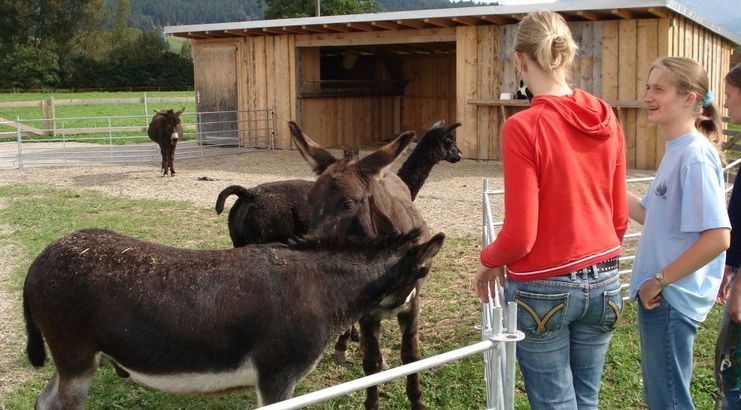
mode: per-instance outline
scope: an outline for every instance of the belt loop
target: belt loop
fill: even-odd
[[[572,280],[576,280],[577,272],[579,271],[574,271],[570,272],[571,281]]]
[[[591,266],[591,271],[592,269],[594,279],[599,279],[599,270],[596,264]]]

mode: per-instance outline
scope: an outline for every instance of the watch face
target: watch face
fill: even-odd
[[[664,276],[662,271],[660,271],[655,274],[655,278],[659,280],[663,280]]]

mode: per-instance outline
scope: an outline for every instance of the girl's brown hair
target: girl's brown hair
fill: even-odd
[[[720,116],[712,99],[708,104],[704,103],[710,91],[708,74],[694,59],[681,57],[663,57],[654,62],[649,72],[658,67],[662,67],[671,73],[676,87],[681,94],[687,94],[691,92],[696,95],[696,126],[713,144],[718,152],[721,161],[725,166],[726,162],[721,148],[722,136],[722,129]]]
[[[551,71],[563,66],[570,68],[573,62],[578,48],[572,37],[569,27],[563,17],[556,13],[548,11],[535,11],[526,15],[519,24],[514,49],[527,55],[545,71]]]
[[[734,66],[727,74],[724,79],[730,84],[737,88],[741,88],[741,63]]]

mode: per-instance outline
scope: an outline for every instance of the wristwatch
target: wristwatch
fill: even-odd
[[[663,271],[659,270],[654,276],[654,277],[659,283],[662,289],[670,285],[665,282],[664,281],[664,275]]]

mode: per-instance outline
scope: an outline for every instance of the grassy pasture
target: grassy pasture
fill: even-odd
[[[147,113],[142,103],[132,104],[82,105],[55,105],[56,125],[62,135],[61,129],[78,128],[97,128],[139,126],[147,126],[153,115],[153,110],[179,109],[185,107],[182,117],[184,123],[195,122],[194,114],[196,110],[194,102],[184,103],[157,103],[147,102]],[[57,100],[68,99],[104,99],[143,98],[144,92],[86,92],[82,93],[0,93],[0,102],[39,101],[53,97]],[[44,128],[42,108],[40,104],[32,107],[0,108],[0,118],[13,121],[20,117],[23,124],[40,129]],[[108,131],[97,134],[75,134],[72,130],[65,138],[71,141],[98,143],[107,143]],[[115,144],[149,142],[146,133],[122,132],[116,134]],[[164,97],[194,97],[194,91],[175,91],[171,92],[146,92],[147,98]],[[15,141],[14,126],[0,125],[0,132],[10,132],[5,135],[0,134],[0,142]],[[49,136],[26,136],[23,140],[40,140],[53,138]]]
[[[0,409],[32,409],[35,398],[51,375],[53,366],[50,362],[41,370],[32,369],[24,354],[25,336],[20,315],[21,290],[26,271],[33,259],[47,244],[65,234],[84,227],[107,228],[142,239],[171,245],[195,248],[222,248],[230,246],[225,213],[217,217],[211,209],[180,201],[138,200],[102,194],[93,190],[61,189],[41,184],[11,184],[0,187],[0,254],[8,255],[7,273],[0,269],[0,295],[9,295],[16,308],[10,320],[15,331],[4,338],[12,343],[0,345],[0,363],[10,363],[7,368],[0,367],[0,381],[13,380],[0,389]],[[479,305],[469,292],[468,286],[478,255],[480,238],[468,237],[460,239],[448,239],[436,260],[422,294],[423,305],[420,325],[422,354],[427,357],[476,342],[480,339],[473,327],[479,320]],[[198,408],[227,409],[255,407],[254,391],[219,396],[169,395],[152,390],[127,379],[119,379],[111,368],[102,368],[96,374],[90,391],[87,409],[194,409]],[[635,304],[627,304],[608,354],[601,393],[601,409],[642,409],[638,338],[635,326]],[[477,356],[422,373],[425,403],[432,409],[484,409],[483,361]],[[695,368],[692,389],[697,409],[712,409],[712,374],[714,345],[721,309],[716,307],[702,327],[696,341]],[[353,342],[349,356],[351,363],[343,366],[333,365],[331,346],[326,350],[318,366],[297,388],[296,396],[362,376],[362,367],[357,345]],[[399,366],[398,350],[400,342],[396,322],[389,320],[383,323],[382,351],[390,366]],[[408,409],[402,379],[383,385],[382,409]],[[362,409],[363,392],[311,407],[317,409]],[[517,376],[516,409],[528,409],[522,382]]]

